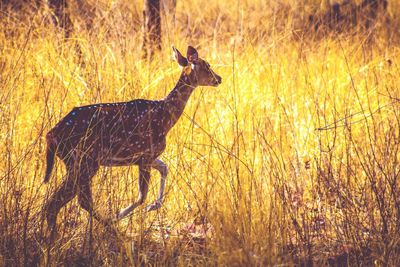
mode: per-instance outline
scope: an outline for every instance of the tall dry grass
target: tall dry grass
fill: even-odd
[[[141,5],[125,2],[95,2],[97,9],[90,12],[92,23],[88,29],[81,8],[71,5],[75,31],[71,39],[64,41],[62,33],[51,24],[50,11],[44,7],[19,13],[3,12],[0,21],[0,152],[2,156],[0,163],[0,266],[82,264],[119,266],[128,264],[179,265],[264,265],[289,264],[399,266],[400,214],[399,176],[400,172],[400,68],[398,38],[398,3],[390,0],[389,13],[390,25],[379,21],[368,32],[357,28],[342,32],[303,32],[310,12],[320,7],[314,0],[301,4],[288,0],[269,3],[262,1],[178,1],[176,20],[167,15],[163,17],[163,51],[150,63],[141,59]],[[208,59],[216,72],[223,77],[223,84],[217,88],[198,88],[191,97],[181,119],[168,136],[168,146],[162,157],[169,167],[166,200],[161,210],[145,214],[140,208],[129,218],[115,224],[121,235],[114,237],[83,211],[75,200],[62,209],[58,221],[60,235],[51,250],[46,246],[44,225],[41,220],[41,206],[61,182],[65,171],[60,160],[48,186],[42,183],[45,164],[45,134],[73,107],[92,103],[126,101],[136,98],[161,99],[172,89],[179,76],[179,67],[170,57],[172,44],[184,51],[188,44],[198,47],[201,57]],[[110,218],[137,197],[137,169],[133,167],[101,169],[92,182],[96,207]],[[153,171],[149,201],[155,199],[158,188],[158,173]],[[81,52],[80,58],[76,52],[77,44]]]

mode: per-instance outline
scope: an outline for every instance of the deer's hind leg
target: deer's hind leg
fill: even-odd
[[[57,191],[53,193],[46,204],[44,208],[44,212],[46,217],[48,227],[52,232],[56,232],[56,222],[57,216],[61,208],[63,207],[76,196],[77,192],[77,186],[78,188],[76,176],[72,168],[67,169],[67,174],[64,179],[64,180],[57,190]]]
[[[78,186],[79,184],[78,193],[78,201],[81,207],[97,220],[101,220],[97,213],[94,210],[93,205],[93,201],[91,187],[91,180],[92,178],[96,173],[99,168],[98,164],[94,163],[92,163],[92,164],[80,167],[80,174],[78,180]]]
[[[95,209],[93,204],[93,200],[91,188],[91,180],[98,170],[100,166],[96,163],[91,163],[93,164],[88,165],[81,169],[80,174],[78,181],[78,201],[81,207],[88,212],[90,216],[94,218],[115,233],[115,231],[112,227],[109,221],[103,218]]]

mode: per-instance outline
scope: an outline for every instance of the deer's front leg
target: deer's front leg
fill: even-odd
[[[139,195],[137,201],[133,203],[124,209],[118,214],[117,219],[118,220],[119,220],[129,215],[130,215],[133,210],[144,202],[147,196],[148,190],[148,186],[150,179],[150,166],[146,165],[139,165]]]
[[[161,175],[160,185],[159,194],[157,200],[153,203],[149,205],[146,207],[146,211],[150,211],[159,209],[163,203],[165,186],[166,178],[168,173],[168,169],[164,162],[159,159],[156,159],[151,165],[151,167],[159,171]]]

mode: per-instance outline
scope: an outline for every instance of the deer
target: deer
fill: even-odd
[[[55,232],[57,216],[60,210],[78,194],[78,204],[93,218],[109,227],[110,220],[104,219],[93,206],[93,199],[91,189],[91,181],[101,166],[112,167],[137,165],[139,169],[139,175],[138,184],[139,192],[137,200],[119,212],[113,222],[120,220],[130,215],[134,209],[143,204],[147,197],[150,178],[150,169],[155,169],[161,174],[160,185],[157,199],[145,208],[147,212],[159,209],[163,205],[166,179],[168,172],[167,165],[159,158],[166,147],[166,136],[181,116],[189,98],[196,87],[201,86],[211,86],[216,87],[222,83],[222,78],[212,70],[209,63],[199,57],[196,49],[188,45],[186,58],[173,46],[173,54],[177,62],[182,69],[179,79],[172,91],[164,98],[160,100],[137,99],[127,102],[105,103],[88,105],[74,108],[47,133],[46,164],[44,183],[49,181],[54,164],[56,155],[66,166],[66,174],[60,185],[43,206],[43,213],[49,229]]]

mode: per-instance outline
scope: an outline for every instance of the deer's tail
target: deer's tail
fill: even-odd
[[[52,170],[53,170],[55,155],[57,147],[56,141],[55,143],[53,139],[49,134],[46,139],[47,139],[46,159],[46,168],[45,177],[43,182],[46,183],[48,182],[51,175]]]

